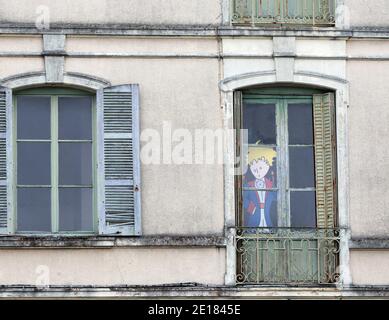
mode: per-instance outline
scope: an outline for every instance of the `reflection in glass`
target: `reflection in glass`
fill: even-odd
[[[59,185],[92,185],[92,143],[59,143]]]
[[[291,227],[312,227],[312,228],[316,227],[316,206],[315,191],[292,191],[290,195],[290,201],[291,223]]]
[[[313,112],[311,103],[304,104],[288,104],[288,117],[289,139],[289,144],[294,145],[313,145]]]
[[[314,154],[313,147],[289,147],[289,153],[290,175],[290,188],[306,188],[315,186],[314,161]]]
[[[92,197],[92,188],[59,188],[59,231],[93,231]]]
[[[51,192],[50,188],[18,188],[17,197],[17,208],[18,212],[17,221],[17,230],[23,232],[35,232],[33,231],[47,232],[51,232]]]
[[[50,105],[51,101],[50,97],[17,96],[17,139],[50,139],[51,134],[50,133],[51,129],[50,128]]]
[[[59,97],[58,102],[59,124],[58,123],[59,135],[59,140],[92,140],[92,101],[91,97]]]
[[[245,190],[247,191],[243,191],[243,205],[244,217],[243,226],[255,228],[260,227],[266,228],[267,227],[277,227],[278,220],[277,217],[277,192],[275,191],[261,190],[263,191],[249,191]]]
[[[20,185],[51,185],[51,148],[49,142],[18,142],[17,147],[17,183]]]
[[[248,129],[248,144],[255,144],[259,143],[264,144],[269,144],[276,145],[276,129],[275,104],[252,104],[244,103],[243,118],[243,129]]]

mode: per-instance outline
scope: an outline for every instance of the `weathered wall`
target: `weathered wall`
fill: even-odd
[[[389,285],[389,274],[388,270],[389,260],[389,251],[379,250],[375,251],[355,250],[351,250],[350,260],[351,270],[353,278],[353,285]]]
[[[344,0],[344,4],[348,12],[349,20],[351,26],[362,27],[389,27],[389,21],[388,17],[389,13],[389,2],[386,0]]]
[[[31,72],[44,72],[44,59],[40,57],[27,58],[21,57],[0,57],[0,78],[3,78],[18,74],[26,73]]]
[[[387,88],[389,77],[387,73],[389,62],[385,61],[349,61],[347,71],[350,84],[349,131],[350,177],[350,211],[351,229],[353,237],[387,237],[389,230],[389,216],[387,212],[389,205],[389,169],[387,162],[389,155],[389,150],[386,146],[389,142],[388,134],[389,112],[389,92]],[[360,55],[366,54],[367,47],[378,49],[369,51],[371,55],[379,55],[389,51],[389,42],[374,43],[364,42],[349,42],[349,54]],[[363,77],[361,72],[363,69]]]
[[[0,285],[24,284],[29,285],[151,285],[195,282],[205,284],[223,284],[225,269],[225,251],[221,249],[172,249],[134,248],[132,249],[102,249],[60,250],[56,249],[48,250],[35,249],[17,250],[0,250]]]
[[[32,72],[44,72],[44,60],[41,56],[33,57],[23,57],[22,55],[28,52],[31,53],[41,54],[43,47],[43,43],[42,36],[8,36],[2,35],[0,38],[0,51],[4,54],[9,54],[9,56],[5,55],[0,57],[0,79],[10,76],[23,73]]]
[[[111,24],[115,24],[119,23],[128,24],[214,24],[220,23],[221,19],[220,15],[221,11],[220,0],[214,0],[141,0],[85,0],[81,1],[75,0],[20,0],[14,1],[0,0],[0,22],[11,22],[34,23],[46,10],[43,6],[47,8],[49,15],[50,22],[55,23]]]

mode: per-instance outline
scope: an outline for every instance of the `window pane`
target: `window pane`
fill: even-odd
[[[59,185],[92,185],[92,143],[59,143]]]
[[[302,188],[313,187],[315,186],[314,169],[314,156],[313,147],[289,147],[290,178],[290,188]]]
[[[277,215],[277,191],[243,191],[243,206],[244,204],[243,213],[244,211],[243,223],[245,227],[276,227],[278,222]]]
[[[92,139],[92,101],[91,97],[60,97],[58,103],[59,111],[59,140],[88,140]]]
[[[277,183],[277,153],[274,148],[264,147],[249,147],[248,154],[248,169],[244,177],[244,186],[246,187],[260,189],[268,189],[275,188]]]
[[[92,195],[92,189],[88,188],[59,188],[59,231],[93,231]]]
[[[18,142],[17,147],[17,183],[20,185],[51,185],[51,148],[49,142]]]
[[[291,222],[291,227],[316,227],[316,205],[315,192],[296,191],[291,193],[290,198]]]
[[[17,99],[17,139],[50,139],[50,105],[51,101],[50,97],[41,97],[19,96]]]
[[[249,144],[255,144],[259,143],[266,144],[276,144],[276,125],[275,108],[275,104],[251,104],[245,103],[243,113],[243,128],[248,130],[248,140]]]
[[[18,188],[17,197],[17,208],[18,212],[17,221],[17,231],[30,231],[51,232],[51,192],[50,188]]]
[[[288,117],[289,139],[289,144],[304,144],[313,145],[313,112],[311,103],[305,104],[288,104]]]

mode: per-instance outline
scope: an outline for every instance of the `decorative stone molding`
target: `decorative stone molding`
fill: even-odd
[[[65,47],[66,40],[66,36],[62,34],[44,34],[43,37],[43,55],[64,55],[66,54]]]
[[[27,87],[40,86],[53,83],[47,81],[47,76],[45,72],[33,72],[29,73],[26,73],[14,75],[6,78],[0,79],[0,85],[12,89],[18,89]],[[70,86],[79,87],[85,89],[93,90],[97,90],[105,87],[110,86],[110,82],[104,79],[80,73],[73,73],[69,72],[67,73],[63,73],[63,78],[61,82],[57,82],[57,84],[61,84],[65,86]]]
[[[277,81],[288,82],[293,82],[294,78],[295,59],[296,53],[296,37],[273,37],[273,53],[275,64]]]

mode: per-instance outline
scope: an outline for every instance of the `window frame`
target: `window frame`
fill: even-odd
[[[37,235],[48,236],[57,235],[96,236],[98,233],[98,204],[97,183],[98,179],[97,164],[97,117],[96,94],[92,92],[70,88],[33,88],[13,92],[12,99],[12,143],[14,147],[12,153],[12,175],[13,179],[12,196],[14,200],[14,204],[12,214],[12,220],[11,233],[17,235]],[[18,186],[17,179],[17,145],[18,141],[17,132],[17,98],[20,96],[31,96],[50,97],[50,125],[51,135],[47,142],[50,142],[51,150],[51,156],[50,160],[51,166],[51,181],[50,188],[51,210],[51,232],[35,231],[17,231],[17,220],[18,216],[17,207],[17,190]],[[91,97],[92,127],[92,187],[92,207],[93,231],[58,231],[59,219],[59,156],[58,125],[59,121],[58,116],[58,99],[61,97],[83,97],[81,96]],[[65,140],[69,143],[77,140]],[[34,141],[40,139],[30,139]]]
[[[291,191],[312,191],[316,193],[316,186],[305,188],[290,188],[290,181],[289,147],[294,146],[289,144],[288,108],[290,104],[307,103],[311,104],[313,110],[313,97],[309,95],[265,95],[261,94],[255,95],[244,94],[243,97],[243,102],[242,109],[244,108],[244,102],[251,101],[256,103],[271,104],[275,105],[276,144],[276,145],[265,144],[264,147],[271,147],[276,148],[277,156],[277,185],[271,189],[277,192],[277,226],[282,227],[293,228],[291,225]],[[240,192],[244,192],[245,188],[242,183]],[[303,145],[306,147],[314,147],[314,141],[312,145]],[[248,144],[247,147],[254,147],[258,145]],[[242,222],[242,216],[237,220]],[[242,110],[242,120],[244,111]],[[317,220],[315,211],[315,221]]]
[[[235,148],[235,169],[246,168],[246,163],[242,163],[241,159],[245,157],[244,138],[247,134],[242,134],[244,114],[244,102],[249,97],[256,96],[275,100],[281,98],[282,104],[287,102],[287,98],[297,99],[302,97],[308,97],[312,99],[312,111],[314,130],[314,134],[319,133],[318,141],[314,135],[313,145],[320,146],[319,142],[321,138],[320,131],[316,132],[316,120],[314,112],[318,110],[317,99],[321,99],[321,106],[328,99],[327,107],[332,106],[331,114],[334,125],[331,129],[332,135],[332,142],[331,147],[334,152],[333,159],[334,207],[332,213],[334,225],[332,227],[319,225],[319,218],[318,205],[316,201],[316,227],[279,226],[275,227],[245,227],[243,223],[244,216],[243,195],[243,173],[235,174],[235,225],[233,229],[234,251],[231,255],[235,260],[230,271],[234,285],[244,285],[299,284],[335,286],[340,282],[338,277],[342,277],[342,271],[337,272],[342,254],[342,231],[339,226],[337,194],[338,190],[337,183],[338,175],[337,166],[337,149],[338,139],[336,121],[336,99],[333,92],[310,88],[281,86],[277,87],[264,86],[260,88],[254,87],[235,91],[233,95],[234,128],[236,132],[234,144]],[[272,275],[264,266],[277,260],[276,255],[282,253],[286,264],[276,268],[277,272]],[[308,263],[308,270],[301,269],[305,260],[312,261],[317,260],[317,265]],[[295,252],[305,252],[300,263],[294,259]],[[286,118],[284,127],[288,128],[288,107],[283,109]],[[283,137],[288,152],[289,146],[288,131]],[[259,262],[263,253],[268,260],[262,266]],[[280,130],[276,111],[276,133],[278,134]],[[308,251],[301,246],[296,245],[296,241],[302,245],[304,243],[308,244]],[[310,248],[317,251],[312,260]],[[278,172],[277,187],[280,188],[280,176]],[[304,276],[298,275],[299,270],[304,270]],[[314,173],[316,181],[318,172],[315,167]],[[316,153],[314,153],[314,166],[316,166]],[[277,155],[277,169],[280,162]],[[273,249],[270,245],[279,246]],[[319,187],[315,181],[315,189]],[[277,147],[279,139],[277,135]]]
[[[243,143],[240,131],[243,127],[243,102],[247,97],[254,98],[269,99],[266,101],[271,101],[275,102],[277,99],[281,99],[299,101],[299,99],[311,99],[313,109],[313,99],[314,95],[321,95],[327,93],[329,90],[297,86],[295,87],[285,86],[265,86],[256,88],[254,87],[241,90],[241,101],[234,101],[234,128],[237,134],[234,140],[235,155],[237,160],[243,157]],[[234,187],[235,199],[235,227],[243,227],[243,188],[243,182],[242,175],[238,174],[234,178],[235,189]],[[279,223],[280,219],[280,211],[284,217],[283,219],[288,222],[288,225],[278,225],[278,228],[289,228],[303,230],[314,230],[319,228],[318,225],[317,208],[315,203],[316,213],[316,228],[302,228],[290,226],[290,196],[288,196],[288,212],[285,214],[284,205],[278,204],[277,210]],[[279,172],[280,161],[277,160],[277,172],[278,170],[277,185],[278,192],[277,201],[280,199],[280,187],[282,178]],[[339,212],[337,199],[335,199],[335,209],[333,216],[336,228],[338,224],[339,218],[338,216]],[[276,123],[277,145],[279,142],[279,119],[277,119],[277,109],[276,112]],[[288,131],[284,138],[287,149],[289,148]],[[287,106],[284,111],[286,115],[285,121],[287,130]],[[289,160],[287,157],[283,162],[289,167]],[[287,177],[287,185],[289,188],[289,174]],[[336,195],[338,186],[336,185],[335,195]],[[316,162],[314,158],[314,166],[316,166]],[[316,181],[316,169],[314,172]],[[336,172],[335,179],[338,179]],[[316,182],[313,189],[316,189]],[[286,150],[287,155],[290,151]],[[334,165],[337,167],[336,160]],[[313,140],[313,145],[316,143]],[[285,180],[281,183],[286,183]],[[284,208],[280,209],[281,205]],[[283,200],[284,204],[287,202]]]

